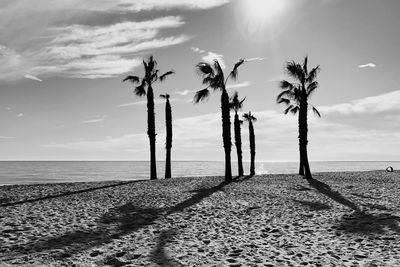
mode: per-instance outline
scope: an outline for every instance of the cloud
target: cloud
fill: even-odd
[[[185,90],[181,91],[176,91],[175,93],[180,95],[185,96],[192,93],[196,92],[196,90]]]
[[[0,136],[0,140],[3,139],[15,139],[15,137],[7,136]]]
[[[30,79],[41,82],[44,81],[35,76],[28,74],[27,73],[24,77],[28,79]]]
[[[147,104],[147,100],[140,100],[142,101],[131,102],[118,105],[117,107],[125,107],[136,106],[145,105]],[[154,103],[155,105],[164,104],[165,102],[165,100],[156,98],[155,100],[154,98]],[[180,99],[174,98],[170,98],[170,102],[176,102],[180,101]]]
[[[225,88],[230,89],[236,89],[250,86],[251,85],[253,84],[249,81],[244,81],[244,82],[236,84],[229,85]]]
[[[12,109],[9,107],[4,108],[9,111],[10,110]]]
[[[0,11],[0,25],[11,25],[3,35],[8,39],[8,45],[0,44],[0,80],[14,80],[24,78],[59,76],[77,78],[104,78],[115,77],[130,71],[141,64],[141,59],[137,54],[184,43],[192,37],[185,35],[169,35],[163,34],[163,30],[182,27],[185,23],[181,16],[172,16],[160,17],[144,21],[127,21],[115,23],[96,25],[87,25],[73,22],[78,18],[84,18],[92,14],[83,12],[71,17],[67,16],[64,24],[60,26],[56,19],[50,21],[37,19],[33,20],[31,25],[25,25],[17,20],[19,11],[30,17],[36,14],[43,17],[46,12],[50,13],[54,10],[36,10],[29,1],[14,1],[20,3],[22,10],[16,10],[13,4],[7,5],[5,9],[15,13],[15,17]],[[24,29],[17,29],[21,34],[16,36],[12,30],[14,24]],[[53,8],[63,10],[56,2]],[[139,4],[127,1],[129,6]],[[109,4],[119,5],[118,3],[109,1]],[[176,1],[174,6],[180,6]],[[32,12],[26,12],[26,7]],[[143,3],[143,7],[147,5]]]
[[[256,57],[252,58],[249,58],[245,59],[245,62],[260,61],[262,61],[266,58],[260,57]]]
[[[206,52],[205,50],[201,50],[200,48],[196,47],[191,47],[191,50],[197,53],[198,53],[202,54]]]
[[[103,116],[102,116],[98,118],[91,119],[82,121],[81,123],[84,124],[88,124],[102,122],[108,117],[105,115]]]
[[[21,117],[25,114],[21,113],[20,113],[16,116],[19,117]]]
[[[358,65],[358,68],[374,68],[377,66],[373,63],[368,63],[366,64]]]
[[[209,63],[213,63],[215,59],[216,60],[218,61],[222,69],[225,69],[225,63],[223,57],[223,55],[212,52],[207,52],[207,55],[203,56],[202,59],[204,61]]]

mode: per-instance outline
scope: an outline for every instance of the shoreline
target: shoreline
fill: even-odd
[[[0,207],[0,265],[93,266],[213,266],[255,266],[264,265],[295,266],[308,264],[308,266],[343,265],[393,266],[400,265],[400,172],[388,173],[382,170],[359,172],[332,172],[314,173],[315,182],[311,183],[294,174],[244,176],[230,183],[224,183],[223,177],[187,177],[155,180],[133,181],[90,182],[0,186],[0,203],[9,205]]]

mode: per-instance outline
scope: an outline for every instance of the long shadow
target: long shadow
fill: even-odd
[[[162,267],[174,267],[183,266],[182,264],[172,259],[166,254],[165,249],[166,244],[171,240],[174,235],[176,235],[176,230],[174,229],[170,229],[168,230],[163,230],[160,234],[158,238],[156,246],[153,250],[150,256],[150,260]]]
[[[191,191],[196,193],[194,196],[168,209],[163,209],[151,207],[142,207],[136,206],[130,203],[112,209],[103,215],[97,222],[96,226],[91,229],[78,229],[59,236],[43,239],[36,242],[21,246],[15,246],[12,250],[15,254],[24,255],[34,252],[40,252],[53,250],[52,255],[57,259],[63,259],[71,257],[74,254],[105,243],[109,243],[116,239],[147,226],[155,223],[156,219],[164,218],[173,213],[181,211],[200,202],[205,198],[220,190],[230,182],[223,182],[211,188],[202,188]],[[84,192],[100,189],[101,188],[90,188],[92,189],[79,190],[79,193]],[[103,186],[102,188],[122,185]],[[166,244],[160,243],[161,247]],[[77,191],[72,193],[78,193]]]
[[[169,215],[173,213],[179,212],[202,201],[204,198],[208,197],[216,192],[221,190],[222,188],[231,183],[231,181],[224,181],[219,184],[213,187],[209,188],[202,188],[190,191],[196,193],[195,195],[184,201],[177,204],[171,208],[169,210],[166,215]]]
[[[237,181],[239,182],[243,182],[252,178],[254,175],[245,175],[247,176],[237,177]]]
[[[146,208],[135,206],[129,203],[113,209],[103,215],[98,221],[96,226],[92,229],[80,229],[66,233],[60,236],[53,237],[38,241],[28,246],[20,246],[12,249],[19,254],[29,254],[33,252],[39,252],[52,250],[56,251],[53,256],[58,259],[62,259],[67,258],[78,252],[110,242],[134,231],[154,223],[155,220],[159,218],[163,210],[158,208]],[[58,250],[63,249],[62,252]]]
[[[327,210],[332,208],[328,205],[324,203],[316,201],[304,201],[293,199],[293,201],[302,205],[310,209],[314,211]]]
[[[323,194],[327,196],[333,200],[343,205],[348,207],[357,212],[362,212],[360,208],[354,203],[349,200],[343,196],[338,192],[332,190],[329,185],[315,179],[308,179],[309,184],[318,191]]]
[[[400,217],[392,215],[387,213],[381,214],[375,214],[359,213],[355,212],[350,215],[344,215],[341,219],[339,226],[337,228],[338,231],[343,231],[354,234],[370,235],[381,234],[385,234],[385,230],[389,229],[398,234],[400,234],[400,226],[399,228]],[[383,239],[391,240],[395,240],[395,237],[387,237]]]
[[[379,198],[370,196],[366,196],[356,193],[352,193],[352,195],[362,198],[371,199],[381,199]]]
[[[13,206],[26,203],[31,203],[43,200],[52,199],[60,197],[89,192],[102,189],[115,187],[128,184],[133,183],[139,182],[139,180],[134,180],[136,181],[131,181],[118,183],[114,184],[88,188],[80,190],[66,192],[53,195],[49,195],[42,197],[31,199],[24,200],[10,203],[2,204],[0,206],[1,207]]]

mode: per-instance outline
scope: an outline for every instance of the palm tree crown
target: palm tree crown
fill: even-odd
[[[318,88],[319,84],[316,80],[318,72],[321,70],[319,65],[315,67],[310,71],[308,71],[307,64],[308,59],[306,56],[302,65],[293,61],[287,62],[286,67],[287,74],[295,80],[295,82],[291,82],[284,80],[280,81],[279,87],[283,90],[277,97],[277,103],[283,103],[287,105],[287,107],[284,112],[286,114],[290,113],[295,114],[300,110],[300,103],[303,101],[307,101],[315,90]],[[315,114],[320,117],[320,113],[315,107],[311,106]]]
[[[195,67],[197,72],[203,79],[202,84],[208,86],[201,90],[197,91],[194,97],[194,102],[198,103],[205,100],[209,97],[210,93],[209,88],[214,90],[218,90],[222,91],[226,89],[226,84],[229,78],[236,80],[238,76],[238,67],[244,63],[244,59],[240,59],[234,66],[233,70],[229,74],[227,78],[225,79],[223,71],[219,62],[216,60],[211,64],[206,62],[202,62],[198,63]]]
[[[231,97],[230,102],[230,109],[234,111],[236,113],[241,110],[243,106],[243,102],[245,101],[246,97],[245,97],[241,100],[239,100],[239,97],[238,92],[235,92],[233,96]]]

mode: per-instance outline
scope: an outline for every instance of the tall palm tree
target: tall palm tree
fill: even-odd
[[[239,100],[238,92],[235,92],[233,96],[231,97],[230,102],[230,106],[231,110],[234,110],[235,114],[234,119],[234,123],[235,143],[237,153],[238,163],[238,176],[243,176],[242,151],[241,144],[242,146],[241,137],[241,125],[243,121],[239,119],[238,112],[239,111],[241,110],[243,106],[243,102],[244,102],[246,98]]]
[[[256,155],[255,148],[255,136],[254,131],[253,122],[257,121],[256,117],[253,116],[250,111],[247,113],[243,114],[243,119],[248,122],[249,126],[249,133],[250,153],[251,160],[250,169],[250,175],[255,175],[255,153]]]
[[[312,179],[308,158],[307,147],[308,141],[307,137],[308,133],[308,124],[307,120],[308,116],[308,108],[310,106],[316,115],[320,117],[319,111],[313,106],[309,105],[308,101],[313,92],[318,88],[319,84],[316,80],[318,72],[320,71],[319,65],[313,68],[309,72],[307,65],[308,59],[306,56],[302,64],[297,63],[293,61],[286,63],[286,71],[289,76],[294,79],[294,82],[289,82],[283,79],[280,83],[280,87],[283,91],[277,96],[277,103],[282,103],[288,106],[287,107],[284,112],[286,114],[290,113],[294,114],[298,113],[299,143],[300,161],[299,174],[304,176],[308,179]]]
[[[203,100],[207,99],[210,94],[210,89],[217,90],[221,92],[221,101],[222,123],[222,131],[223,143],[225,154],[225,181],[232,181],[231,162],[231,138],[230,117],[230,113],[229,96],[226,90],[226,84],[229,79],[237,80],[238,70],[239,66],[243,64],[245,60],[241,59],[234,65],[233,69],[225,79],[224,74],[219,61],[215,59],[212,64],[204,62],[198,63],[195,68],[199,74],[202,78],[202,83],[207,86],[206,88],[198,91],[196,93],[193,100],[194,103],[198,103]]]
[[[165,113],[166,127],[166,157],[165,174],[165,178],[171,178],[171,158],[172,138],[172,112],[170,102],[169,100],[170,96],[169,94],[161,94],[160,97],[164,99],[166,99]]]
[[[156,67],[157,67],[157,63],[151,55],[147,61],[143,60],[143,63],[145,72],[144,77],[141,78],[137,76],[128,76],[122,81],[129,81],[137,85],[134,90],[135,94],[140,97],[147,96],[147,110],[148,134],[150,145],[150,179],[157,179],[156,164],[156,136],[155,125],[154,102],[153,83],[158,81],[162,82],[167,76],[174,73],[173,71],[169,71],[161,75],[158,75],[159,71]]]

